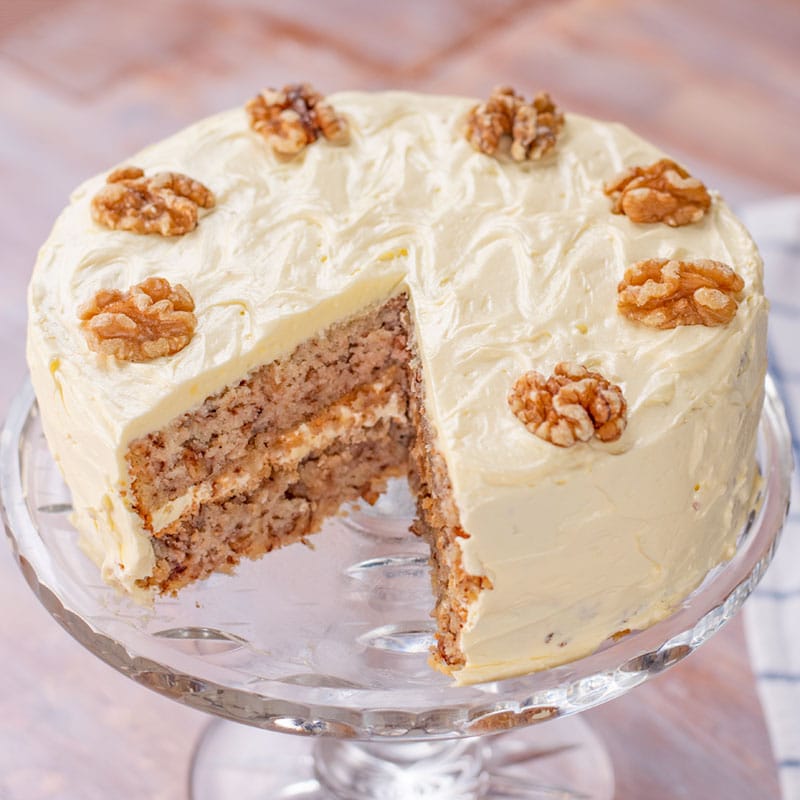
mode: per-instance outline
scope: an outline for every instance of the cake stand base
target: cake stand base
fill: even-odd
[[[512,798],[527,800],[613,800],[614,782],[612,766],[606,750],[587,724],[574,716],[505,733],[469,739],[378,743],[282,735],[227,721],[213,721],[205,731],[195,752],[190,777],[191,800],[397,800],[464,800]]]

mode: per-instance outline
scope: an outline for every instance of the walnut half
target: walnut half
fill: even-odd
[[[249,117],[251,128],[262,135],[276,153],[292,157],[321,136],[335,144],[346,144],[349,139],[349,130],[346,120],[335,112],[332,106],[308,84],[289,84],[281,90],[266,89],[246,103],[245,107]]]
[[[194,301],[183,285],[177,283],[173,288],[165,278],[152,277],[124,292],[117,290],[101,290],[86,304],[79,309],[82,330],[91,349],[101,354],[132,362],[142,362],[177,353],[190,342],[197,324]]]
[[[663,222],[673,227],[681,226],[699,221],[710,207],[711,198],[703,183],[690,175],[687,171],[670,159],[662,159],[646,167],[636,166],[626,170],[605,185],[604,192],[612,198],[612,212],[618,214],[625,214],[633,221],[639,223]]]
[[[494,89],[487,102],[476,106],[470,111],[467,120],[467,138],[475,149],[493,156],[505,141],[510,140],[510,155],[515,161],[538,160],[553,149],[564,122],[563,114],[558,110],[548,94],[544,92],[537,94],[531,103],[526,103],[523,96],[519,95],[510,87],[502,86]]]
[[[126,166],[113,171],[108,175],[106,184],[91,201],[92,218],[98,223],[112,229],[124,230],[142,234],[158,233],[164,236],[181,235],[193,230],[197,226],[199,208],[210,208],[214,206],[215,200],[213,193],[201,183],[183,174],[174,172],[161,172],[146,178],[142,169],[134,166]]]
[[[627,424],[627,405],[620,387],[607,381],[601,374],[571,362],[560,362],[555,366],[553,375],[547,379],[538,371],[529,371],[517,379],[508,397],[508,401],[512,411],[531,433],[559,447],[568,447],[579,441],[586,442],[594,436],[607,443],[620,437]]]
[[[744,287],[744,281],[731,267],[721,262],[706,259],[691,261],[660,259],[648,259],[634,264],[626,270],[623,280],[618,284],[618,311],[630,319],[654,328],[669,329],[684,325],[720,326],[729,323],[738,309],[737,296]]]

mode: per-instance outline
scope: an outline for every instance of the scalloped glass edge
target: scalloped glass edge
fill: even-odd
[[[453,738],[501,731],[579,712],[613,699],[681,661],[715,634],[737,613],[758,584],[772,560],[788,510],[793,462],[789,429],[781,400],[770,376],[766,376],[764,405],[759,427],[759,462],[764,482],[760,504],[741,536],[735,557],[711,571],[702,584],[665,620],[605,646],[590,656],[550,670],[469,687],[447,687],[426,692],[427,702],[420,702],[418,689],[343,691],[328,687],[305,687],[274,681],[263,683],[275,696],[224,686],[146,657],[134,631],[124,644],[96,629],[63,603],[54,587],[57,583],[46,550],[27,511],[20,467],[22,438],[36,399],[28,381],[13,400],[0,439],[0,512],[16,558],[28,584],[51,615],[81,644],[123,674],[163,695],[194,708],[238,722],[273,731],[316,736],[323,735],[364,740]]]

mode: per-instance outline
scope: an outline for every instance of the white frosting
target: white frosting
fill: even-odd
[[[626,165],[649,163],[664,154],[622,127],[569,114],[556,153],[542,163],[521,165],[496,160],[474,151],[460,133],[464,114],[475,101],[397,93],[342,93],[329,98],[351,123],[351,144],[339,148],[320,140],[292,161],[278,162],[238,109],[207,119],[128,160],[148,170],[185,171],[214,190],[218,203],[188,236],[166,238],[106,230],[92,222],[88,204],[105,180],[100,175],[78,188],[39,255],[30,290],[29,362],[48,440],[74,496],[76,527],[106,579],[129,590],[153,568],[152,547],[127,503],[125,451],[130,440],[160,427],[255,367],[290,352],[301,340],[403,289],[408,290],[425,379],[428,415],[435,427],[467,538],[462,544],[465,568],[493,581],[472,608],[461,642],[468,662],[455,676],[459,682],[498,678],[560,663],[591,651],[613,632],[655,622],[694,587],[714,564],[729,556],[753,493],[754,442],[765,368],[766,303],[762,293],[760,260],[751,239],[718,196],[703,221],[690,226],[639,225],[611,213],[602,183]],[[154,274],[186,285],[196,302],[199,325],[192,342],[179,354],[144,364],[119,363],[90,352],[77,325],[76,308],[101,288],[126,288]],[[692,326],[663,332],[634,324],[616,313],[616,285],[628,264],[645,257],[717,258],[733,266],[746,282],[743,301],[729,326]],[[622,387],[629,406],[629,425],[620,440],[559,449],[529,434],[510,411],[506,399],[511,384],[526,369],[549,372],[560,359],[585,363]]]

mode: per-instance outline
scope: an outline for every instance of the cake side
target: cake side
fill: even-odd
[[[409,382],[409,414],[413,435],[410,457],[409,483],[412,493],[416,498],[417,515],[411,529],[430,545],[431,581],[435,604],[432,614],[437,623],[436,644],[432,654],[432,663],[439,669],[449,674],[464,667],[466,660],[461,640],[462,632],[470,614],[470,610],[482,591],[491,590],[491,581],[484,575],[472,575],[464,569],[460,540],[469,536],[460,523],[458,510],[454,502],[446,464],[436,448],[436,436],[425,414],[423,381],[418,363],[412,361]]]

